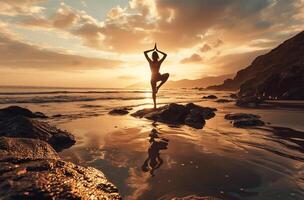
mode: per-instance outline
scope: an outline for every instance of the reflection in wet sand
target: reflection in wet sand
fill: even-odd
[[[216,116],[207,122],[203,130],[194,130],[188,127],[182,126],[175,127],[157,122],[151,125],[151,121],[134,118],[128,115],[124,116],[117,116],[101,115],[97,117],[83,118],[68,122],[60,123],[59,127],[68,130],[76,135],[78,144],[60,153],[63,159],[98,168],[117,186],[124,199],[139,199],[152,200],[159,199],[170,200],[175,197],[182,197],[194,195],[215,197],[221,199],[247,200],[264,199],[302,200],[304,196],[304,179],[303,134],[304,126],[299,122],[303,115],[303,111],[295,110],[276,110],[240,109],[231,104],[221,104],[211,101],[201,101],[199,105],[217,108]],[[236,129],[224,118],[225,114],[232,112],[244,112],[261,115],[265,122],[271,122],[271,125],[257,129]],[[134,112],[140,109],[150,107],[141,101],[133,108]],[[299,131],[272,127],[285,126],[286,123]],[[172,99],[161,99],[161,101],[181,101],[175,93]],[[106,105],[110,107],[121,106],[121,101]],[[202,94],[195,96],[191,94],[189,98],[200,99]],[[123,104],[124,106],[136,104],[133,100]],[[85,109],[94,112],[98,109],[92,106]],[[71,112],[77,111],[79,104],[77,108],[71,107]],[[180,97],[187,98],[184,94],[180,93]]]
[[[165,138],[160,138],[159,136],[159,132],[155,129],[153,128],[151,131],[150,135],[150,139],[149,141],[151,144],[148,150],[148,157],[144,162],[144,163],[141,168],[143,172],[150,172],[151,176],[155,176],[154,171],[159,168],[160,168],[163,163],[163,161],[161,157],[160,156],[160,151],[163,150],[167,149],[168,143],[169,140]]]

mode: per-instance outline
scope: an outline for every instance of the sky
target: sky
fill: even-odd
[[[188,79],[195,79],[207,76],[215,76],[234,73],[250,64],[255,57],[267,52],[292,36],[304,30],[304,0],[0,0],[0,85],[45,86],[70,87],[104,87],[108,88],[128,86],[137,82],[150,81],[150,70],[142,51],[153,48],[155,41],[161,51],[165,51],[168,55],[166,61],[162,64],[161,73],[169,72],[171,80]]]

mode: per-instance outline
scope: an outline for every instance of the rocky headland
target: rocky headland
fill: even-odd
[[[254,96],[260,99],[290,100],[304,100],[304,58],[303,54],[304,50],[304,31],[289,39],[268,53],[257,57],[251,64],[251,65],[237,72],[236,76],[232,79],[225,80],[223,84],[209,87],[206,89],[213,90],[239,90],[238,95],[241,98],[245,96]]]

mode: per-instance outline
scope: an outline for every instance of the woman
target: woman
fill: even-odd
[[[154,106],[155,109],[156,107],[156,94],[161,86],[167,81],[169,77],[169,73],[161,74],[159,73],[160,67],[162,63],[165,59],[167,56],[167,54],[157,49],[156,42],[155,45],[154,49],[148,50],[144,52],[144,54],[146,58],[149,63],[151,72],[151,81],[150,81],[152,89],[152,95]],[[152,56],[152,60],[149,58],[148,53],[150,52],[153,51]],[[159,61],[159,56],[157,52],[161,53],[163,56]],[[161,81],[161,82],[157,87],[157,82],[158,82]]]

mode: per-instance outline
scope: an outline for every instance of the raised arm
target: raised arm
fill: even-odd
[[[167,55],[167,54],[157,49],[155,50],[163,55],[163,56],[160,60],[159,62],[161,63],[166,59]]]
[[[149,58],[148,53],[152,51],[154,51],[154,49],[149,50],[145,51],[144,50],[144,54],[146,58],[149,63],[153,61]]]

